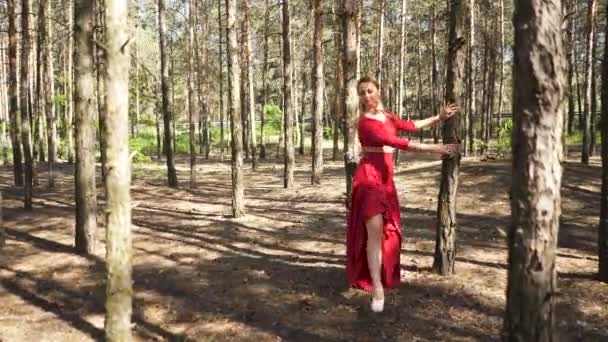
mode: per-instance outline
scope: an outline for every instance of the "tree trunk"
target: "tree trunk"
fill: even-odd
[[[165,7],[164,0],[158,0],[159,41],[161,70],[161,89],[162,107],[164,126],[164,150],[166,158],[168,177],[168,185],[177,189],[178,183],[174,160],[173,149],[171,142],[172,140],[172,132],[171,121],[172,115],[170,109],[172,106],[170,102],[169,91],[169,73],[167,60],[165,52],[166,47],[165,38],[165,20],[164,15]]]
[[[269,46],[268,41],[269,31],[269,27],[270,16],[269,18],[270,11],[269,0],[264,0],[264,30],[263,34],[264,44],[263,69],[262,74],[262,108],[261,112],[260,135],[260,158],[265,160],[266,156],[266,147],[265,124],[266,126],[265,114],[268,97],[267,79],[268,65],[268,54]]]
[[[78,253],[90,255],[94,254],[97,242],[96,232],[97,228],[96,214],[97,208],[95,174],[95,146],[96,136],[95,119],[96,109],[94,104],[95,92],[94,66],[92,61],[94,17],[93,0],[79,0],[76,4],[74,10],[75,26],[75,37],[76,45],[75,49],[76,57],[74,66],[76,87],[75,89],[76,153],[75,180],[76,202],[76,223],[75,248]]]
[[[0,152],[2,155],[2,161],[3,165],[8,164],[8,153],[9,143],[6,135],[7,125],[9,118],[9,112],[7,90],[8,81],[7,74],[8,62],[5,52],[7,48],[4,42],[4,38],[0,38]]]
[[[224,81],[223,74],[224,76],[223,66],[222,37],[224,36],[224,32],[222,30],[222,19],[221,4],[222,0],[218,0],[218,37],[219,41],[218,45],[219,51],[219,74],[220,78],[219,83],[219,102],[220,106],[219,110],[220,122],[220,154],[222,161],[224,157],[225,142],[224,123]],[[229,48],[227,46],[226,50]]]
[[[601,144],[602,172],[602,188],[600,214],[600,219],[598,233],[598,277],[600,281],[608,283],[608,54],[604,53],[602,68],[601,108],[602,112],[601,121]],[[605,28],[605,37],[608,37],[608,18],[607,16]],[[604,51],[608,51],[608,40],[604,40]]]
[[[14,184],[17,186],[24,186],[24,174],[22,158],[22,153],[20,137],[21,133],[21,123],[18,88],[17,77],[17,33],[15,20],[16,18],[16,0],[7,0],[9,35],[8,49],[9,67],[9,82],[8,87],[10,124],[11,128],[11,135],[13,162],[13,168]]]
[[[419,119],[421,120],[423,119],[422,108],[422,61],[421,63],[422,55],[422,51],[421,47],[422,43],[421,38],[421,21],[419,15],[417,18],[417,60],[416,58],[417,66],[416,70],[417,80],[417,88],[418,90],[416,100],[417,98],[417,110]],[[424,133],[423,129],[419,129],[419,141],[423,142]]]
[[[436,11],[434,2],[432,5],[431,30],[431,71],[430,75],[431,105],[431,114],[434,115],[438,113],[437,98],[437,82],[438,74],[436,46]],[[439,125],[435,125],[435,126],[431,128],[433,137],[434,144],[439,142]],[[466,129],[465,129],[464,136],[466,146]],[[465,127],[466,127],[466,120],[467,116],[464,114],[465,123]]]
[[[73,140],[74,136],[73,129],[74,116],[73,111],[74,111],[73,86],[74,82],[73,73],[73,60],[74,50],[73,35],[68,33],[67,70],[67,95],[66,102],[68,106],[66,120],[66,127],[65,132],[67,143],[67,155],[68,163],[72,164],[74,160],[74,145]],[[68,28],[69,32],[74,32],[74,19],[72,15],[68,15]],[[68,13],[74,13],[74,0],[67,0],[69,9]]]
[[[562,117],[564,113],[566,83],[565,74],[566,67],[561,28],[562,22],[560,1],[534,2],[519,0],[514,2],[514,13],[513,17],[514,33],[513,90],[513,177],[511,191],[511,225],[508,236],[509,257],[506,310],[503,329],[504,341],[556,341],[554,326],[555,320],[554,302],[557,295],[556,272],[555,264],[560,213],[560,191],[562,171],[561,149]]]
[[[590,123],[589,150],[589,157],[593,156],[595,152],[596,142],[595,134],[596,130],[596,121],[597,103],[596,84],[597,74],[596,67],[597,41],[597,34],[594,34],[594,39],[592,43],[591,64],[592,71],[591,88],[591,100],[589,113],[590,119],[589,118]],[[594,26],[596,21],[594,18]]]
[[[333,15],[334,25],[334,43],[336,73],[334,89],[335,93],[334,106],[334,116],[333,139],[332,161],[338,161],[339,150],[340,128],[342,124],[343,115],[342,98],[344,82],[343,76],[342,57],[342,51],[343,49],[341,37],[342,33],[340,29],[341,23],[337,12],[340,11],[335,9],[336,3],[334,2],[332,6],[334,11]]]
[[[52,32],[52,26],[50,18],[52,14],[52,7],[50,1],[46,1],[46,9],[45,24],[47,28],[47,41],[43,48],[45,49],[45,69],[44,80],[46,97],[45,100],[46,116],[47,120],[48,162],[48,169],[49,187],[54,187],[55,184],[53,170],[53,166],[56,161],[57,155],[56,149],[57,143],[56,144],[57,138],[55,98],[53,55],[51,47],[53,39]]]
[[[294,184],[294,176],[295,160],[293,140],[293,113],[291,101],[292,94],[291,69],[290,32],[289,0],[283,0],[282,9],[282,28],[283,50],[283,93],[284,102],[283,106],[284,120],[284,138],[285,144],[284,151],[284,188],[292,188]]]
[[[359,0],[344,0],[343,27],[343,44],[344,92],[343,97],[345,112],[345,119],[344,140],[345,152],[344,156],[346,180],[346,205],[350,208],[350,200],[352,192],[352,179],[359,160],[358,158],[359,154],[357,143],[357,128],[358,114],[357,77],[357,67],[358,63],[357,48],[357,17],[359,10]]]
[[[235,218],[243,217],[245,214],[244,193],[243,172],[242,168],[243,160],[243,145],[241,133],[242,127],[241,128],[240,88],[240,66],[238,62],[238,50],[236,20],[237,16],[237,1],[233,0],[225,0],[227,20],[227,53],[229,85],[228,89],[229,95],[229,113],[231,120],[232,169],[232,213]]]
[[[574,15],[571,15],[567,23],[568,27],[566,30],[566,43],[568,67],[568,114],[564,116],[564,127],[562,143],[563,145],[564,160],[568,160],[568,155],[567,136],[573,133],[573,127],[575,107],[574,89],[574,65],[575,61],[574,54],[575,45],[573,39],[575,26]],[[567,12],[571,11],[573,7],[572,4],[574,0],[567,0],[566,11]]]
[[[398,82],[396,107],[399,118],[403,118],[406,111],[404,104],[407,94],[405,78],[405,73],[407,53],[406,38],[407,33],[406,28],[406,23],[407,7],[406,0],[402,0],[400,18],[400,32],[399,59]],[[400,164],[400,154],[399,150],[395,150],[394,155],[394,160],[395,166]]]
[[[107,341],[131,341],[132,287],[131,264],[132,256],[130,186],[131,175],[128,145],[129,130],[128,119],[128,94],[129,42],[127,20],[127,2],[120,0],[105,0],[107,61],[105,79],[108,93],[107,98],[106,141],[113,143],[106,145],[107,166],[105,186],[107,203],[106,208],[106,261],[107,265],[105,334]]]
[[[379,12],[378,13],[378,24],[377,47],[377,51],[376,58],[377,56],[376,65],[376,80],[378,81],[379,87],[378,91],[381,93],[382,89],[382,74],[383,64],[384,34],[384,20],[385,0],[377,0]]]
[[[469,155],[474,155],[475,130],[474,127],[476,107],[476,84],[475,69],[473,62],[475,47],[475,0],[470,0],[469,25],[469,34],[470,38],[468,56],[468,78],[469,86],[468,84],[469,94],[468,98],[469,104],[468,106],[469,112],[464,114],[468,116],[468,126],[467,130],[468,136],[468,144],[464,146]]]
[[[21,119],[22,129],[21,134],[25,163],[24,205],[25,209],[32,210],[33,185],[33,180],[34,164],[31,145],[31,121],[29,116],[28,105],[29,101],[28,97],[29,91],[28,73],[29,69],[30,45],[29,28],[30,6],[30,0],[21,0],[22,7],[21,16],[22,21],[21,32],[21,38],[22,48],[20,70],[20,78]]]
[[[194,48],[195,42],[195,18],[197,10],[196,7],[196,0],[188,0],[188,21],[187,25],[188,29],[187,60],[187,85],[189,128],[190,168],[190,188],[195,188],[197,179],[196,174],[196,135],[195,135],[199,112],[197,97],[195,93],[195,77],[194,56],[195,52]]]
[[[323,118],[324,100],[323,96],[324,90],[324,77],[323,75],[324,61],[322,46],[323,24],[323,13],[320,0],[313,0],[314,13],[313,64],[312,104],[313,110],[312,144],[312,164],[311,185],[320,185],[323,172]]]
[[[588,0],[587,23],[586,49],[585,74],[585,107],[583,114],[583,136],[581,160],[582,164],[589,164],[591,141],[591,117],[592,89],[594,73],[593,72],[593,53],[595,34],[596,1],[596,0]]]
[[[438,201],[436,242],[433,269],[443,275],[453,275],[455,263],[456,219],[456,197],[459,177],[460,155],[457,154],[451,158],[447,158],[442,161],[442,171]],[[447,60],[445,103],[455,102],[461,95],[463,91],[466,53],[466,38],[465,19],[469,9],[469,0],[453,0],[450,4],[449,31],[449,46]],[[450,144],[459,143],[457,118],[451,118],[445,122],[442,132],[444,144]]]
[[[501,124],[501,117],[503,110],[504,101],[503,97],[504,79],[504,48],[505,44],[504,29],[504,0],[500,0],[499,4],[500,6],[500,50],[499,73],[499,86],[498,99],[497,122],[497,132],[500,132]]]
[[[250,13],[250,9],[252,5],[251,0],[245,0],[244,14],[245,30],[246,47],[247,67],[248,101],[249,99],[248,112],[250,127],[249,126],[250,136],[251,154],[252,170],[256,170],[257,166],[257,138],[255,100],[254,81],[253,77],[254,71],[254,60],[252,46],[252,39],[250,29],[251,22]]]
[[[101,174],[102,182],[105,181],[106,150],[105,147],[107,144],[104,132],[106,128],[105,117],[107,109],[106,101],[107,95],[104,74],[107,63],[105,59],[105,52],[101,49],[93,45],[92,52],[92,56],[96,66],[97,98],[97,114],[99,125],[99,139],[101,166]],[[96,0],[93,4],[93,11],[96,21],[95,23],[94,36],[97,41],[104,41],[105,17],[104,0]]]

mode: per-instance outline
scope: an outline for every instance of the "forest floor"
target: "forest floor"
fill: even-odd
[[[436,212],[440,162],[436,157],[405,154],[395,176],[400,196],[405,237],[402,251],[403,285],[388,292],[385,313],[371,314],[368,294],[348,288],[345,275],[345,223],[343,162],[326,161],[322,187],[309,186],[310,157],[298,157],[294,189],[282,189],[282,162],[262,162],[254,173],[248,165],[245,172],[247,217],[231,219],[231,178],[229,161],[199,161],[197,186],[190,190],[185,156],[178,160],[179,190],[166,187],[163,162],[134,165],[132,190],[134,248],[133,267],[134,289],[133,329],[139,341],[499,341],[505,305],[507,254],[505,234],[510,221],[509,191],[511,162],[463,159],[458,194],[458,224],[456,274],[447,278],[431,273],[434,248]],[[83,341],[102,340],[104,312],[104,247],[103,188],[99,186],[99,247],[93,257],[78,256],[73,252],[74,209],[73,165],[57,165],[57,186],[49,191],[42,164],[40,186],[35,188],[34,212],[26,212],[22,208],[21,190],[13,187],[11,166],[0,166],[0,187],[7,241],[0,253],[0,342]],[[594,280],[598,262],[596,248],[602,167],[596,157],[588,167],[573,159],[565,163],[561,223],[557,263],[559,292],[556,301],[556,326],[562,341],[608,341],[608,285]]]

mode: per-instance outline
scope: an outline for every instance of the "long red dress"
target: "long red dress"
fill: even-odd
[[[382,246],[382,261],[381,274],[384,287],[389,288],[397,286],[400,281],[400,255],[402,236],[400,221],[400,208],[397,194],[393,179],[393,154],[389,153],[367,152],[361,160],[353,177],[351,205],[347,221],[347,275],[350,286],[363,289],[372,292],[372,282],[368,266],[366,249],[367,239],[367,230],[365,225],[368,219],[382,213],[384,224]],[[375,147],[390,146],[406,151],[410,141],[396,137],[397,129],[413,133],[417,129],[412,121],[399,120],[394,114],[385,113],[387,117],[384,122],[369,117],[363,116],[359,119],[358,128],[360,142],[363,147]]]

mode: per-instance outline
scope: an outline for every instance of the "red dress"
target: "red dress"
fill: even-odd
[[[372,292],[372,282],[368,266],[366,249],[367,239],[367,230],[365,225],[368,219],[382,213],[384,224],[382,246],[382,259],[381,276],[384,287],[389,288],[397,286],[400,281],[400,254],[402,238],[400,222],[400,208],[397,194],[393,179],[393,153],[375,153],[365,153],[359,163],[353,178],[351,205],[347,222],[347,275],[350,286],[363,289]],[[396,137],[397,129],[413,133],[416,129],[414,122],[399,119],[394,115],[386,113],[387,119],[383,122],[364,116],[359,119],[358,128],[360,142],[363,147],[375,147],[390,146],[406,151],[410,141]]]

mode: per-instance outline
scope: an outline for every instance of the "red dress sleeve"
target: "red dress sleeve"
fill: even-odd
[[[361,118],[359,121],[359,138],[363,146],[378,147],[385,146],[391,146],[406,151],[409,145],[409,140],[396,137],[394,133],[388,132],[383,122],[372,119]]]
[[[415,132],[417,128],[416,127],[414,122],[409,120],[403,120],[399,118],[399,116],[393,113],[387,113],[389,112],[385,113],[393,122],[395,126],[398,130],[401,130],[407,132]]]

